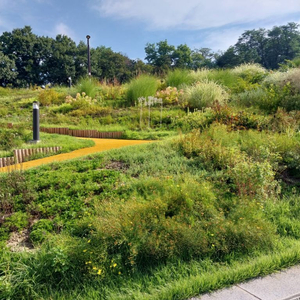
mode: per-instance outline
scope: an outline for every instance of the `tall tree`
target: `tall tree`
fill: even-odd
[[[178,46],[177,47],[173,52],[172,57],[172,66],[175,68],[182,68],[180,69],[190,68],[192,63],[192,58],[191,56],[192,52],[190,48],[185,44],[182,44]]]
[[[18,75],[13,85],[24,86],[28,84],[40,84],[40,79],[39,75],[41,66],[40,63],[42,59],[40,55],[43,51],[43,47],[41,43],[39,43],[38,38],[35,34],[33,34],[30,26],[26,26],[21,29],[15,29],[11,32],[4,32],[0,37],[1,51],[11,59],[15,62],[16,69],[18,73]]]
[[[102,46],[95,49],[91,49],[91,56],[92,74],[100,79],[105,79],[111,82],[116,80],[120,82],[124,82],[130,79],[132,75],[130,70],[132,62],[128,57],[120,53],[116,53],[109,48]]]
[[[281,26],[274,26],[268,33],[267,53],[268,63],[268,68],[278,68],[280,64],[285,62],[285,60],[291,60],[300,55],[300,34],[298,30],[299,25],[295,23],[288,23],[287,25]]]
[[[174,56],[175,47],[173,46],[168,44],[167,40],[166,40],[158,42],[159,43],[153,44],[148,43],[145,48],[146,55],[145,59],[147,60],[149,64],[153,66],[155,71],[159,74],[164,74],[167,70],[171,68],[173,64],[173,54]]]
[[[13,84],[13,83],[16,78],[18,74],[16,70],[15,62],[1,52],[0,53],[0,86],[5,86],[8,84]]]
[[[199,49],[194,49],[191,54],[191,59],[192,63],[191,64],[191,68],[195,70],[203,68],[211,68],[215,67],[216,63],[216,53],[215,53],[209,48],[201,48]]]
[[[75,65],[75,61],[77,52],[77,48],[75,42],[67,36],[63,35],[57,35],[55,40],[52,40],[51,47],[51,53],[47,59],[45,63],[46,69],[47,67],[47,72],[46,77],[48,82],[55,84],[67,83],[69,77],[75,78],[76,70]]]

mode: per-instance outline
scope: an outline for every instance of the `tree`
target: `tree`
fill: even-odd
[[[46,77],[48,82],[55,84],[67,83],[68,77],[75,78],[76,73],[75,62],[77,52],[77,48],[75,42],[67,36],[63,35],[57,35],[55,40],[52,40],[51,45],[51,49],[46,61],[45,62],[45,68],[47,69]]]
[[[191,67],[192,59],[191,55],[192,53],[191,49],[185,44],[182,44],[178,46],[177,47],[173,52],[172,57],[172,67],[177,68],[186,69],[184,68],[189,68]]]
[[[195,70],[203,68],[211,68],[215,67],[216,63],[215,61],[216,59],[216,54],[209,48],[201,48],[199,49],[194,49],[191,54],[191,68]]]
[[[122,83],[130,79],[132,75],[130,69],[131,69],[132,61],[126,56],[120,53],[116,53],[109,48],[102,46],[95,49],[91,49],[91,60],[92,72],[93,76],[100,78],[98,79],[106,80],[112,82],[116,80]]]
[[[153,66],[155,71],[159,74],[163,74],[167,72],[173,65],[173,54],[174,56],[175,47],[167,43],[167,40],[163,41],[161,41],[155,44],[152,44],[148,43],[145,48],[146,55],[145,59],[147,60],[149,64]]]
[[[274,26],[268,33],[267,53],[268,63],[267,67],[272,68],[278,68],[280,64],[284,63],[287,60],[292,60],[300,54],[300,34],[298,30],[299,25],[295,23],[288,23],[287,25],[281,26]]]
[[[235,45],[235,50],[238,55],[243,63],[259,63],[263,65],[267,65],[266,58],[267,33],[267,30],[261,28],[257,30],[248,30],[244,32]]]
[[[30,26],[26,26],[21,29],[14,29],[11,33],[5,32],[0,36],[0,40],[1,50],[3,54],[8,56],[11,60],[15,62],[16,70],[18,73],[17,77],[13,84],[17,86],[25,86],[28,84],[40,83],[39,75],[41,66],[40,64],[43,59],[40,54],[43,52],[43,48],[42,44],[38,42],[38,37],[33,34]]]
[[[244,63],[259,63],[266,68],[271,69],[276,69],[287,60],[292,60],[300,54],[300,32],[298,31],[299,25],[295,23],[288,23],[287,25],[281,26],[275,26],[270,30],[268,30],[261,28],[257,30],[248,30],[243,33],[234,46],[232,46],[217,59],[217,65],[223,67],[231,67],[237,64]]]
[[[16,67],[14,61],[12,60],[7,56],[0,52],[0,86],[5,86],[8,84],[13,84],[13,83],[16,78],[18,74],[16,70]]]
[[[227,50],[219,55],[216,60],[216,65],[221,68],[232,68],[241,64],[242,62],[242,58],[237,54],[234,46],[230,46]]]

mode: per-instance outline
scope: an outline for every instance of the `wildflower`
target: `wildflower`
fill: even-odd
[[[97,273],[97,275],[101,275],[102,271],[100,268]]]
[[[117,265],[115,262],[113,265],[114,269]]]
[[[88,240],[87,243],[90,243],[91,241],[92,240]]]
[[[84,249],[83,252],[86,252],[88,250]]]

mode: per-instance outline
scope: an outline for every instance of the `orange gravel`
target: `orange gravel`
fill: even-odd
[[[42,165],[47,164],[54,162],[63,161],[72,159],[77,158],[91,154],[107,150],[119,148],[126,146],[142,144],[151,142],[152,141],[136,140],[132,140],[110,139],[92,139],[95,143],[95,145],[91,147],[79,149],[72,152],[60,154],[44,158],[26,162],[19,164],[14,165],[7,167],[0,168],[0,172],[7,172],[11,170],[20,170],[20,169],[24,170]]]

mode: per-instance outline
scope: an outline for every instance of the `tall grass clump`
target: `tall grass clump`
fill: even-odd
[[[143,97],[154,96],[158,88],[159,84],[159,83],[156,77],[148,75],[143,75],[139,77],[132,80],[131,81],[128,86],[126,96],[127,104],[132,105],[137,101],[139,97]]]
[[[184,95],[186,101],[189,108],[196,109],[200,109],[213,106],[214,103],[217,102],[222,105],[228,100],[228,94],[222,86],[216,83],[211,81],[205,80],[206,81],[199,82],[191,86],[185,88]]]
[[[231,70],[232,73],[252,83],[257,83],[262,81],[263,79],[267,74],[267,72],[265,68],[258,64],[252,64],[242,64],[238,66]]]
[[[188,85],[192,83],[194,81],[192,76],[191,75],[190,71],[183,69],[174,69],[176,70],[169,71],[166,77],[166,85],[169,86],[178,88],[179,87],[183,85]]]
[[[92,98],[95,98],[97,91],[97,79],[88,77],[82,77],[76,86],[77,92],[81,93],[80,94],[84,93],[88,96]]]
[[[192,82],[194,83],[199,82],[205,80],[207,80],[212,71],[208,69],[203,68],[195,71],[193,69],[190,73],[190,77],[192,78]]]

